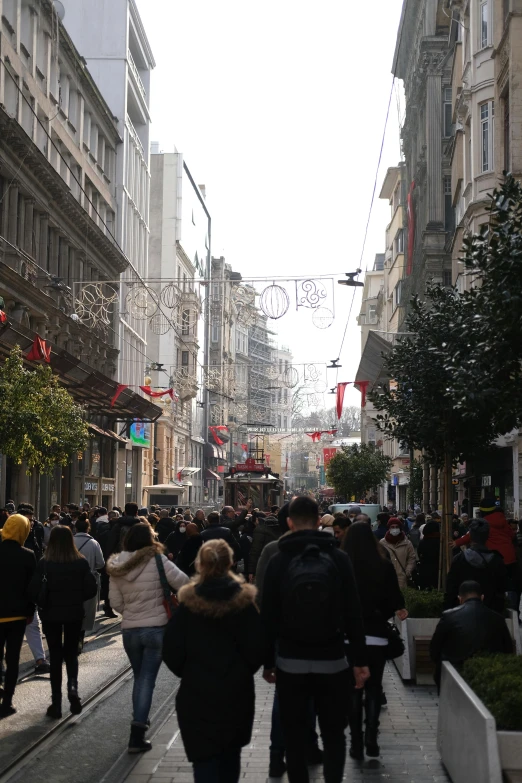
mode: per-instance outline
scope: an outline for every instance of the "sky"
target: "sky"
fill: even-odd
[[[296,308],[295,283],[279,282],[290,293],[290,311],[273,323],[280,343],[291,347],[295,362],[327,362],[338,357],[353,295],[356,290],[340,362],[342,371],[328,370],[327,385],[354,380],[360,357],[360,333],[356,318],[360,308],[360,290],[338,285],[336,281],[359,266],[392,83],[391,68],[402,0],[374,0],[373,4],[341,0],[263,0],[136,0],[156,61],[151,90],[152,137],[164,152],[181,151],[196,183],[206,185],[207,203],[212,219],[212,255],[221,256],[246,278],[263,278],[255,285],[260,292],[278,277],[326,275],[327,306],[334,311],[333,325],[323,330],[314,326],[311,309]],[[361,266],[370,269],[376,253],[384,251],[385,229],[390,216],[388,203],[377,198],[387,169],[400,161],[399,126],[403,108],[394,88],[371,219]],[[344,404],[360,405],[360,393],[348,388]],[[326,396],[319,401],[330,406],[335,398]]]

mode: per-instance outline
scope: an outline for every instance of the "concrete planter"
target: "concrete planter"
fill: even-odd
[[[522,655],[522,644],[520,631],[520,627],[518,621],[518,616],[516,612],[512,609],[508,609],[508,616],[506,619],[506,623],[510,632],[511,636],[515,643],[515,651],[517,655]]]
[[[438,721],[438,746],[442,761],[453,783],[502,783],[502,770],[522,771],[522,732],[497,732],[495,719],[485,706],[450,663],[444,662],[442,666],[442,674]]]
[[[395,665],[400,675],[403,680],[412,680],[416,678],[415,654],[415,645],[414,638],[423,636],[428,637],[432,637],[438,622],[438,618],[409,618],[402,622],[395,617],[395,622],[400,632],[405,645],[405,654],[399,658],[394,660]]]

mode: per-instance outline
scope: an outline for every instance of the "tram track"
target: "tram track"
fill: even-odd
[[[128,680],[132,677],[132,669],[130,664],[98,689],[90,696],[83,700],[83,709],[80,715],[70,714],[60,719],[7,764],[0,771],[0,783],[7,783],[24,768],[30,764],[43,749],[49,750],[64,732],[83,721],[96,706],[115,692]],[[95,638],[99,638],[103,634],[99,633]]]

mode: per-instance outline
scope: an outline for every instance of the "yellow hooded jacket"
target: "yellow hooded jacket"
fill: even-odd
[[[6,521],[1,531],[2,541],[10,540],[14,540],[21,546],[23,546],[30,532],[30,522],[26,517],[20,514],[12,514]],[[27,618],[18,616],[14,617],[0,618],[0,623],[26,619]]]

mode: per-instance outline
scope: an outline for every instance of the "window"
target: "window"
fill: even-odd
[[[394,244],[394,256],[404,252],[404,229],[399,229],[395,237]]]
[[[453,109],[452,104],[452,88],[447,86],[444,90],[444,103],[443,107],[444,115],[444,137],[448,138],[452,136],[454,131],[454,128],[452,120]]]
[[[510,112],[509,91],[503,99],[503,107],[504,121],[503,125],[504,147],[504,171],[509,172],[511,167],[510,156]]]
[[[184,310],[182,314],[182,336],[188,336],[190,331],[190,313],[188,310]]]
[[[378,321],[377,309],[376,305],[370,305],[372,304],[368,305],[367,319],[366,323],[371,324],[376,324]]]
[[[211,336],[211,341],[215,343],[219,342],[220,328],[219,324],[214,324],[212,325]]]
[[[396,209],[400,206],[401,202],[401,183],[399,182],[396,187],[393,194],[392,205],[392,210],[394,213]]]
[[[490,101],[480,106],[480,138],[481,160],[481,171],[485,172],[493,170],[494,153],[493,140],[494,101]]]
[[[451,176],[444,176],[444,197],[445,219],[445,231],[452,232],[455,227],[455,211],[453,205],[451,181]]]
[[[398,282],[393,291],[392,298],[392,307],[394,311],[400,305],[402,300],[402,280]]]
[[[484,48],[490,45],[490,15],[489,0],[480,0],[479,5],[479,38],[480,48]]]
[[[288,418],[285,416],[283,419],[283,427],[286,431],[288,428]]]
[[[182,363],[182,367],[188,367],[189,365],[189,352],[187,351],[182,351],[181,354]]]
[[[443,272],[443,286],[448,287],[452,287],[452,270],[450,269],[444,269]]]

